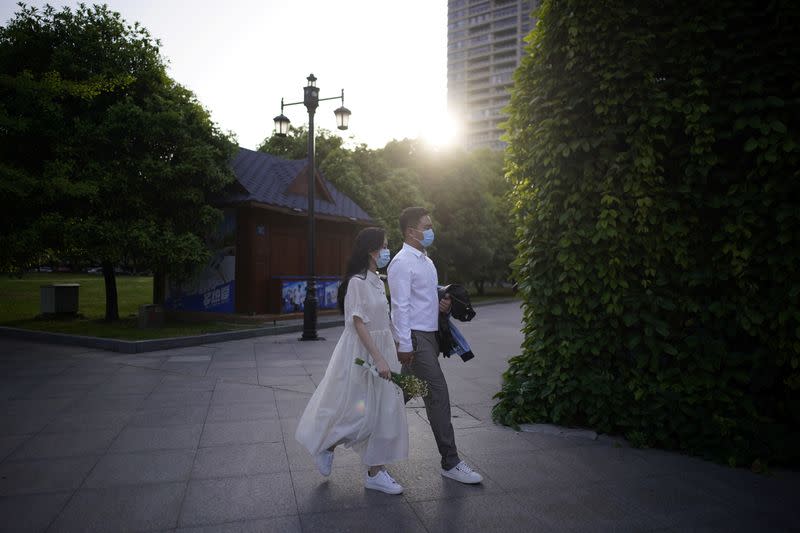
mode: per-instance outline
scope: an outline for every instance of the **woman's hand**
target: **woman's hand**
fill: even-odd
[[[387,362],[383,357],[377,358],[373,357],[374,363],[380,377],[389,380],[391,377],[391,371],[389,366]]]

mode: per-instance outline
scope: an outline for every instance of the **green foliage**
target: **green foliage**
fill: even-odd
[[[486,150],[464,154],[455,152],[441,162],[437,174],[428,181],[432,197],[437,199],[433,215],[437,223],[437,266],[443,279],[449,281],[475,282],[479,293],[483,293],[483,283],[508,280],[508,269],[514,254],[513,233],[509,223],[509,211],[506,204],[508,185],[503,172],[503,153]]]
[[[511,360],[493,415],[506,424],[539,421],[592,426],[600,431],[625,434],[638,445],[674,448],[735,464],[751,464],[755,459],[797,464],[800,456],[797,427],[800,422],[800,284],[794,270],[800,262],[800,140],[797,135],[800,100],[793,40],[800,18],[798,3],[782,1],[760,4],[733,2],[573,2],[544,2],[515,81],[508,132],[510,144],[507,170],[513,184],[512,201],[518,244],[514,270],[525,304],[523,354]]]
[[[139,24],[130,26],[105,6],[81,6],[75,10],[47,7],[42,11],[23,6],[0,32],[0,269],[26,268],[46,249],[103,264],[117,264],[134,256],[141,266],[158,271],[184,271],[205,258],[204,235],[220,218],[220,211],[210,206],[215,194],[234,179],[228,165],[234,146],[229,137],[218,130],[192,93],[167,77],[157,44]],[[116,301],[109,307],[112,319],[116,313]]]
[[[274,134],[264,140],[257,150],[263,152],[290,159],[298,160],[307,158],[307,152],[308,130],[307,126],[294,127],[290,126],[288,134],[284,136]],[[323,128],[315,128],[315,155],[317,167],[327,159],[328,155],[341,149],[343,144],[342,138]]]

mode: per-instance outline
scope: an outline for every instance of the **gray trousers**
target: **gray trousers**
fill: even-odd
[[[456,466],[460,461],[457,451],[452,423],[448,387],[439,363],[438,355],[439,351],[435,333],[412,330],[411,335],[414,353],[413,362],[409,365],[403,365],[401,373],[410,374],[428,382],[429,388],[429,394],[423,398],[428,419],[441,456],[441,468],[448,470]],[[405,397],[406,403],[409,398]]]

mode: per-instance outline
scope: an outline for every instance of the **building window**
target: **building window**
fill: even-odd
[[[512,17],[506,19],[498,20],[493,23],[493,28],[499,28],[517,25],[517,17]]]
[[[489,53],[491,50],[491,45],[486,45],[481,47],[470,49],[469,52],[469,57],[472,57],[480,55]]]
[[[490,10],[490,2],[485,2],[483,3],[469,6],[469,14],[471,15],[483,13]]]
[[[500,9],[494,12],[494,17],[497,19],[508,16],[517,14],[517,6],[516,5]]]
[[[471,46],[487,42],[489,42],[490,38],[490,34],[486,34],[471,38],[469,42]]]
[[[498,72],[510,70],[513,71],[516,67],[516,62],[506,62],[502,63],[498,63],[492,67],[493,72]]]
[[[468,19],[468,22],[470,26],[472,26],[487,22],[491,20],[490,16],[488,15],[480,15],[476,16],[473,16]]]
[[[496,53],[493,57],[494,61],[498,62],[501,61],[516,59],[517,54],[515,50],[513,51],[509,51],[500,53]]]
[[[513,79],[513,72],[506,72],[508,73],[498,74],[491,76],[491,81],[492,85],[505,84]]]

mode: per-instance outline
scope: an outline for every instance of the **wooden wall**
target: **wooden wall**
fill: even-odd
[[[280,312],[280,281],[275,277],[284,276],[301,276],[307,274],[307,218],[303,213],[295,216],[257,207],[239,207],[237,215],[236,286],[236,312],[262,314]],[[355,236],[365,226],[352,222],[336,222],[317,218],[316,224],[316,255],[315,268],[317,276],[342,276]]]

